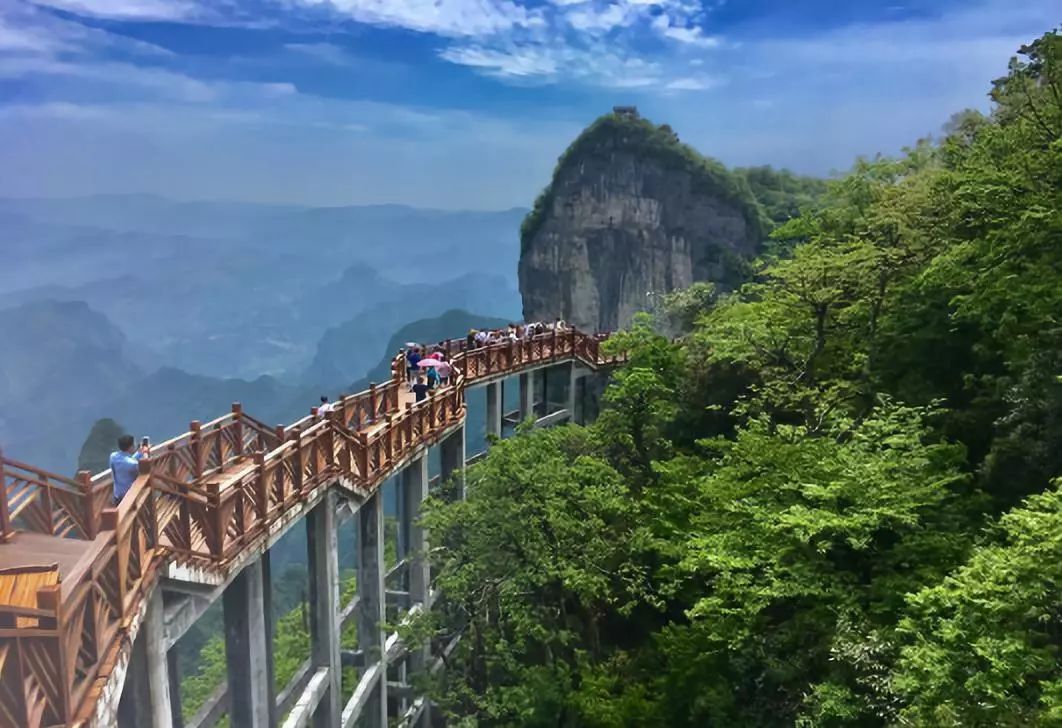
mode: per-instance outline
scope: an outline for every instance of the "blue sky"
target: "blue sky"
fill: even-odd
[[[224,199],[336,205],[393,202],[444,208],[495,209],[528,204],[548,179],[556,158],[585,125],[615,104],[636,104],[651,120],[669,123],[692,146],[731,165],[770,164],[819,175],[847,168],[856,156],[891,152],[939,129],[952,113],[966,107],[987,108],[986,92],[1017,47],[1059,23],[1056,0],[318,0],[0,0],[0,195],[59,196],[112,192],[148,192],[184,199]]]

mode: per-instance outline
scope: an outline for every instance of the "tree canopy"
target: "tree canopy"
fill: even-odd
[[[431,691],[457,724],[551,726],[1021,726],[1062,724],[1062,449],[1062,41],[1053,31],[1024,48],[992,90],[993,113],[961,112],[940,140],[919,142],[895,158],[864,159],[779,226],[751,281],[728,295],[703,288],[670,297],[658,322],[644,315],[606,345],[629,356],[607,386],[600,418],[590,426],[529,431],[499,444],[467,473],[468,500],[431,503],[426,515],[440,588],[449,605],[438,618],[465,634]]]

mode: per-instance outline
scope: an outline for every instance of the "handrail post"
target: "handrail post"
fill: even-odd
[[[57,666],[62,670],[57,686],[58,705],[52,706],[63,722],[70,722],[73,717],[70,694],[73,680],[72,669],[75,663],[67,658],[64,630],[65,624],[61,600],[61,585],[55,584],[38,588],[36,594],[36,608],[54,613],[54,617],[40,617],[41,628],[56,630],[56,650],[58,654]]]
[[[0,448],[0,490],[2,490],[0,501],[0,543],[5,542],[10,539],[13,534],[11,528],[8,501],[8,495],[3,453],[2,448]]]
[[[376,420],[377,404],[377,393],[376,388],[377,386],[375,382],[370,382],[369,387],[369,401],[370,405],[369,410],[369,416],[370,420]]]
[[[94,539],[99,531],[99,514],[97,513],[90,472],[86,470],[80,470],[76,475],[76,479],[81,489],[85,536],[89,540]]]
[[[413,423],[413,407],[411,403],[407,402],[406,405],[406,415],[404,424],[406,429],[405,435],[406,435],[405,439],[407,446],[411,446],[413,441],[414,432]],[[402,449],[400,441],[400,450]]]
[[[295,448],[294,458],[295,466],[293,469],[294,475],[294,480],[293,485],[297,494],[301,494],[302,490],[304,475],[303,449],[302,446],[302,434],[301,430],[296,430],[294,434]]]
[[[335,466],[335,429],[333,425],[340,414],[333,411],[326,416],[330,424],[327,428],[325,437],[326,449],[326,462],[328,466]]]
[[[203,473],[203,461],[201,447],[201,424],[199,420],[194,420],[189,424],[190,440],[190,447],[193,457],[193,476],[197,479],[201,478]]]
[[[208,503],[207,515],[211,522],[214,538],[208,545],[211,557],[218,561],[222,561],[224,554],[224,543],[226,535],[220,504],[220,484],[216,482],[211,482],[206,484]]]
[[[256,498],[258,502],[257,514],[262,521],[262,527],[266,528],[269,509],[268,496],[269,492],[268,479],[265,467],[265,453],[261,452],[256,452],[253,456],[257,473],[256,482]]]
[[[357,454],[358,464],[363,483],[367,483],[369,479],[369,454],[368,437],[365,432],[357,433],[360,449]],[[390,413],[386,416],[390,419]]]
[[[156,501],[156,494],[154,490],[151,486],[151,481],[150,477],[153,468],[153,464],[149,457],[138,461],[138,472],[140,476],[147,476],[146,487],[147,493],[145,497],[145,506],[147,509],[152,547],[153,549],[158,546],[159,541],[158,536],[158,521],[155,507]],[[147,564],[141,562],[141,568],[142,572],[147,569]]]
[[[235,453],[236,457],[242,457],[244,454],[244,436],[243,429],[242,406],[240,402],[232,402],[231,409],[234,421],[233,425],[235,432]]]
[[[52,493],[48,474],[38,469],[35,473],[43,485],[40,491],[40,498],[42,505],[42,510],[47,520],[46,535],[55,535],[55,522],[52,501]]]

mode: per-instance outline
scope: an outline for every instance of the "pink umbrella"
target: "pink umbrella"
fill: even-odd
[[[440,366],[443,362],[440,361],[440,360],[428,357],[420,360],[417,367],[424,368],[431,368]]]

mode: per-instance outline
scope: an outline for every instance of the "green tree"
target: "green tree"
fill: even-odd
[[[1000,519],[1000,541],[980,547],[965,565],[943,581],[910,597],[910,615],[899,625],[904,645],[893,681],[905,704],[901,717],[903,724],[946,726],[1025,726],[1062,724],[1062,642],[1059,638],[1062,616],[1062,495],[1057,488],[1033,497]]]

